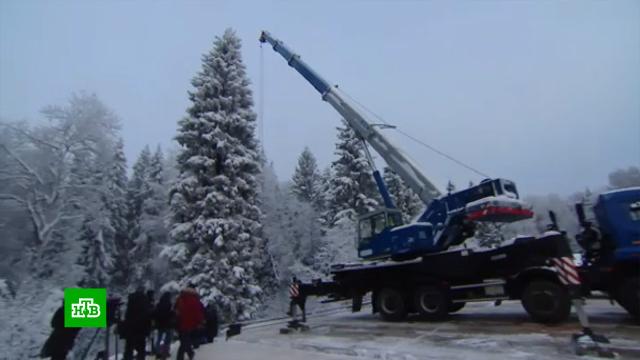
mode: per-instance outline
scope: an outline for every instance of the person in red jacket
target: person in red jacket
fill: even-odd
[[[184,360],[184,353],[187,353],[190,359],[194,359],[193,340],[194,333],[204,324],[205,316],[204,307],[200,300],[198,293],[191,283],[186,288],[182,290],[176,301],[175,306],[177,321],[177,328],[179,335],[180,344],[177,356],[177,360]]]

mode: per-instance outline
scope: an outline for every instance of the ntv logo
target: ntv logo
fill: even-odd
[[[64,326],[68,328],[106,328],[106,315],[107,311],[106,304],[106,289],[102,288],[66,288],[64,291]]]
[[[98,318],[101,314],[99,305],[95,304],[92,298],[81,298],[78,303],[72,303],[71,306],[72,310],[71,315],[72,318]]]

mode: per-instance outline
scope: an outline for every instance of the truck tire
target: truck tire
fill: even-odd
[[[397,289],[391,288],[383,288],[378,292],[377,299],[377,307],[383,319],[387,321],[401,321],[407,316],[407,307],[405,301],[405,295]]]
[[[421,286],[416,289],[414,296],[414,305],[420,316],[428,320],[441,320],[445,318],[449,312],[450,303],[447,290],[438,286],[428,285],[426,286]]]
[[[640,321],[640,277],[630,277],[623,280],[619,285],[616,298],[620,305],[631,315]]]
[[[464,302],[461,302],[457,303],[450,303],[448,307],[448,313],[454,313],[462,309],[467,304]]]
[[[523,306],[533,320],[542,323],[558,323],[567,319],[570,315],[571,305],[570,299],[566,288],[558,283],[546,280],[535,280],[528,283],[524,289],[521,300]]]

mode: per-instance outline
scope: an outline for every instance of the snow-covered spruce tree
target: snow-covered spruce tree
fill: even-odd
[[[163,182],[167,188],[171,188],[172,184],[176,182],[179,175],[179,171],[177,167],[177,157],[179,152],[177,147],[169,147],[163,154],[164,159],[163,162],[163,172],[162,176],[163,178]]]
[[[116,143],[114,155],[106,171],[104,182],[104,189],[102,193],[102,200],[108,212],[110,225],[113,231],[111,244],[104,244],[107,246],[111,245],[112,249],[106,248],[113,258],[114,264],[112,277],[115,285],[121,286],[126,285],[128,264],[129,235],[128,228],[127,187],[126,162],[124,152],[122,138]]]
[[[325,196],[324,191],[328,190],[330,175],[321,175],[317,166],[316,158],[306,146],[298,159],[298,163],[292,178],[290,186],[290,193],[295,196],[292,198],[283,193],[281,201],[283,205],[282,211],[285,230],[290,244],[294,244],[294,263],[288,266],[289,271],[295,268],[293,275],[301,275],[298,273],[310,273],[309,267],[313,265],[315,255],[319,248],[320,238],[322,231],[321,226],[324,222],[321,215],[324,211]]]
[[[414,191],[406,185],[400,176],[391,169],[385,166],[384,171],[383,178],[387,186],[389,193],[397,208],[402,212],[405,222],[409,221],[419,214],[423,208],[424,204]]]
[[[150,160],[149,167],[149,178],[150,182],[160,185],[164,185],[164,165],[165,161],[163,151],[159,144]]]
[[[140,231],[139,226],[139,220],[141,215],[143,203],[148,196],[150,191],[149,176],[152,156],[148,144],[142,150],[133,166],[133,171],[127,187],[128,213],[129,225],[129,235],[132,240],[138,237]]]
[[[248,319],[255,313],[261,301],[262,287],[273,285],[273,272],[262,236],[261,216],[257,196],[260,159],[254,132],[256,116],[252,109],[253,101],[240,51],[240,40],[232,29],[227,29],[222,37],[217,37],[212,50],[203,56],[202,70],[191,81],[195,89],[188,94],[192,103],[188,110],[188,116],[179,121],[179,129],[176,138],[182,149],[178,157],[179,178],[169,194],[172,217],[170,236],[176,244],[164,250],[163,254],[170,258],[179,272],[181,285],[192,282],[197,286],[205,302],[215,301],[226,319]]]
[[[137,237],[133,239],[133,248],[131,252],[133,283],[138,284],[146,282],[148,287],[156,288],[161,285],[163,274],[162,264],[158,262],[158,254],[167,241],[168,232],[164,224],[168,209],[167,198],[167,190],[164,179],[164,159],[162,151],[159,146],[149,161],[148,171],[144,171],[145,175],[143,188],[148,189],[142,200],[139,217],[136,221],[138,228]]]
[[[142,261],[146,263],[146,258],[152,255],[140,246],[135,253],[136,242],[140,242],[141,228],[141,220],[144,204],[151,192],[151,186],[149,182],[149,176],[151,164],[151,152],[147,144],[139,154],[133,166],[133,171],[127,185],[128,229],[128,241],[122,249],[122,253],[127,255],[120,267],[117,269],[119,281],[126,287],[133,287],[137,286],[140,279],[136,270],[142,267],[140,263]]]
[[[148,269],[148,263],[153,256],[151,248],[147,242],[148,239],[143,235],[143,231],[141,223],[143,215],[143,209],[147,200],[153,195],[151,180],[152,166],[159,167],[161,172],[162,165],[152,165],[153,160],[151,152],[147,144],[139,154],[133,166],[132,175],[127,185],[128,227],[129,240],[123,250],[127,255],[127,262],[123,264],[121,272],[126,280],[124,284],[130,287],[135,287],[142,282],[147,282],[147,285],[151,285],[148,279],[141,279],[142,269]]]
[[[268,239],[269,253],[273,260],[274,271],[277,275],[277,280],[283,285],[288,284],[292,276],[295,275],[303,279],[317,278],[318,274],[311,269],[313,262],[315,251],[319,241],[321,225],[318,219],[319,214],[310,203],[298,200],[291,188],[290,184],[280,185],[273,169],[273,164],[264,165],[262,172],[262,189],[260,193],[260,205],[263,216],[264,236]]]
[[[378,206],[378,195],[374,181],[371,174],[371,168],[366,158],[362,141],[358,139],[354,131],[343,121],[343,127],[338,127],[338,140],[335,153],[338,158],[331,163],[332,175],[329,182],[330,186],[327,202],[327,210],[331,219],[330,226],[341,220],[346,218],[350,221],[355,221],[358,216],[373,210]]]
[[[338,158],[331,163],[331,176],[328,183],[328,193],[326,199],[326,210],[323,216],[325,224],[324,234],[314,257],[313,266],[315,270],[327,274],[331,264],[348,262],[356,259],[356,254],[354,242],[356,237],[356,222],[358,216],[373,210],[378,207],[378,195],[374,181],[371,174],[371,169],[366,158],[362,141],[356,137],[355,133],[343,120],[344,127],[338,127],[338,140],[335,153]]]
[[[101,161],[97,161],[95,168],[95,175],[93,179],[98,195],[98,199],[94,203],[86,205],[85,223],[88,215],[91,220],[90,225],[96,234],[96,240],[100,245],[105,255],[105,268],[107,272],[106,279],[110,285],[113,273],[113,256],[117,253],[116,240],[117,233],[116,224],[121,221],[113,216],[119,211],[113,211],[116,207],[110,196],[112,189],[109,178],[111,170],[108,163]],[[126,233],[122,236],[126,240]],[[98,250],[95,250],[96,255]]]
[[[311,152],[308,147],[305,147],[298,159],[298,163],[294,171],[292,178],[291,190],[298,200],[312,204],[316,203],[319,195],[320,177],[315,157]]]
[[[103,287],[107,285],[110,277],[109,272],[112,265],[111,258],[105,249],[103,231],[100,230],[96,232],[93,228],[96,226],[96,221],[91,215],[87,215],[84,220],[78,240],[82,245],[82,251],[76,263],[83,267],[83,275],[78,285],[85,287]]]
[[[289,256],[290,244],[287,243],[286,234],[282,224],[283,219],[282,206],[282,195],[279,182],[274,170],[272,161],[268,164],[263,160],[260,178],[260,184],[259,201],[263,225],[263,235],[268,247],[268,255],[273,258],[271,260],[273,268],[274,277],[277,282],[286,280],[286,275],[283,279],[283,273],[287,267],[285,253]],[[263,154],[262,159],[266,160]]]
[[[331,200],[331,181],[332,175],[331,166],[329,165],[323,169],[319,177],[319,193],[314,205],[314,209],[315,207],[321,215],[320,217],[320,221],[323,227],[328,227],[328,225],[331,221],[331,215],[328,209],[328,205]]]

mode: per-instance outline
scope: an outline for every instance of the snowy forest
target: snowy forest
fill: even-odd
[[[183,119],[176,119],[175,147],[163,148],[150,141],[135,159],[125,159],[120,120],[116,111],[90,91],[70,94],[67,102],[43,107],[39,124],[2,119],[0,127],[0,321],[6,329],[0,333],[0,348],[13,349],[15,358],[33,357],[48,337],[51,314],[60,305],[63,287],[106,287],[109,294],[123,296],[139,285],[159,292],[176,291],[190,282],[195,284],[204,302],[216,304],[224,321],[241,321],[263,316],[268,303],[276,301],[294,275],[306,280],[326,276],[331,264],[356,261],[355,242],[357,217],[382,205],[361,142],[344,122],[337,129],[332,163],[322,168],[309,148],[302,149],[292,178],[279,178],[256,136],[257,118],[252,91],[243,61],[240,38],[230,28],[214,40],[212,49],[202,57],[202,69],[191,79],[190,104]],[[572,205],[578,201],[592,202],[600,191],[629,186],[640,186],[640,168],[614,169],[599,189],[586,189],[578,183],[573,195],[540,194],[523,196],[536,213],[535,218],[503,228],[485,223],[464,246],[492,247],[518,234],[541,233],[549,222],[547,210],[556,211],[560,226],[573,236],[579,227]],[[424,204],[390,168],[382,170],[392,198],[408,222],[422,211]],[[448,183],[447,192],[470,185]],[[88,334],[81,334],[77,343],[86,344]]]

